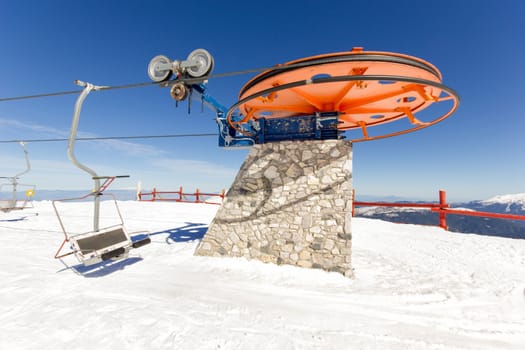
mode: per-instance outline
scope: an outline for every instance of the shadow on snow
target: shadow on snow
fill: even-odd
[[[182,242],[187,242],[195,240],[198,240],[203,238],[208,228],[207,224],[197,223],[190,223],[186,222],[184,226],[175,228],[152,233],[149,234],[150,237],[157,235],[168,235],[165,239],[166,243],[170,244]],[[145,238],[147,235],[138,235],[139,239]]]

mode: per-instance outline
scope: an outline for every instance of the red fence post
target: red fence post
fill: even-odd
[[[196,189],[195,196],[195,202],[197,203],[201,202],[199,200],[199,196],[200,192],[199,189]]]
[[[152,201],[155,201],[156,199],[156,189],[154,186],[152,194]]]
[[[445,209],[448,208],[448,204],[446,202],[446,191],[440,189],[439,194],[439,205],[440,203],[439,210],[439,226],[445,230],[449,230],[446,222],[446,214]]]
[[[179,191],[179,201],[182,201],[183,197],[183,190],[182,186],[180,186]]]

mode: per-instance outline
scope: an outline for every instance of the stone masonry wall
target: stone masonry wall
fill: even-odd
[[[291,141],[263,144],[253,146],[226,196],[224,201],[195,252],[195,255],[244,257],[279,264],[287,264],[339,272],[347,276],[352,276],[351,259],[351,191],[352,145],[350,141],[336,140],[318,141]]]

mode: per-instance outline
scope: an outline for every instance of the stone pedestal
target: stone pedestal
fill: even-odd
[[[226,196],[224,202],[195,251],[195,255],[244,257],[279,264],[287,264],[339,272],[347,276],[352,276],[351,259],[351,216],[352,200],[351,191],[352,145],[350,141],[336,140],[318,141],[291,141],[265,144],[253,146]]]

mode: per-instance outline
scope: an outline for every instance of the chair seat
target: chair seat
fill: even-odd
[[[105,260],[126,258],[133,244],[132,240],[122,225],[118,225],[100,230],[95,232],[89,232],[75,236],[70,239],[76,253],[77,258],[85,265],[91,265]]]

